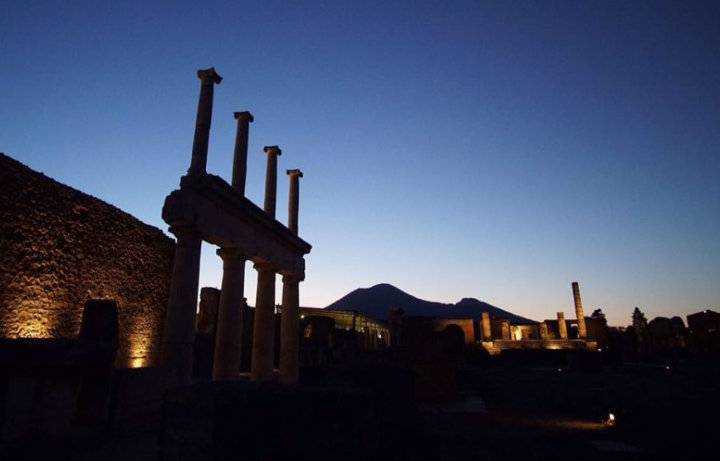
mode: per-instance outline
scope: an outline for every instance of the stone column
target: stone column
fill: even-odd
[[[274,333],[275,324],[274,320],[275,298],[275,269],[270,263],[256,263],[254,267],[258,271],[257,284],[257,290],[253,334],[253,344],[251,370],[251,380],[257,382],[265,382],[273,380],[274,350]]]
[[[289,207],[288,216],[288,227],[296,236],[298,233],[298,224],[299,202],[299,178],[303,177],[302,171],[298,169],[293,169],[286,172],[290,177]]]
[[[264,211],[274,219],[276,215],[276,203],[277,181],[277,158],[282,152],[278,146],[267,146],[263,148],[267,155],[266,181],[265,188]]]
[[[492,341],[492,334],[491,330],[490,317],[488,312],[482,312],[481,316],[482,320],[482,341]]]
[[[177,238],[168,308],[166,314],[163,335],[162,349],[160,363],[163,367],[176,367],[180,384],[189,384],[192,376],[194,332],[198,290],[201,247],[201,236],[189,228],[172,226],[170,230]]]
[[[544,322],[539,325],[539,336],[541,340],[548,340],[549,336],[548,329],[548,325]]]
[[[254,117],[248,111],[242,112],[235,112],[233,117],[238,120],[234,153],[232,180],[232,187],[242,195],[244,196],[247,170],[247,159],[249,132],[249,124],[254,121]]]
[[[216,73],[214,68],[203,70],[198,70],[197,74],[201,81],[201,88],[198,107],[193,145],[191,165],[188,174],[202,174],[206,172],[209,137],[212,115],[214,85],[218,84],[222,81],[222,77]]]
[[[511,339],[510,328],[510,324],[509,320],[502,320],[501,323],[502,340],[509,340]]]
[[[223,276],[218,313],[217,330],[215,342],[212,377],[213,381],[228,380],[237,380],[239,376],[241,355],[244,296],[244,279],[246,256],[237,248],[221,248],[216,252],[223,260]]]
[[[587,329],[583,311],[582,303],[579,288],[578,282],[572,282],[572,286],[574,301],[576,315],[578,326],[578,338],[583,339],[587,337]]]
[[[567,327],[563,312],[558,312],[557,315],[559,338],[559,339],[566,340],[568,339],[567,331]]]
[[[280,357],[279,370],[279,382],[284,385],[296,385],[298,382],[299,358],[299,282],[296,276],[290,275],[283,275],[283,285],[281,319]]]

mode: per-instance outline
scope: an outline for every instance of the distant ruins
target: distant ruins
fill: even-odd
[[[244,196],[245,188],[249,123],[254,120],[250,112],[235,112],[238,123],[231,185],[220,178],[206,173],[207,153],[212,113],[214,85],[222,81],[214,68],[198,71],[201,85],[191,163],[188,174],[181,179],[180,189],[172,192],[166,199],[162,215],[177,239],[172,281],[162,344],[161,365],[179,370],[179,381],[186,384],[191,382],[200,261],[201,241],[207,241],[221,248],[216,252],[223,260],[223,278],[218,313],[212,375],[213,380],[239,380],[242,339],[242,311],[244,304],[244,266],[246,261],[252,261],[258,273],[256,302],[254,319],[251,380],[264,383],[273,380],[275,286],[275,274],[280,272],[283,281],[279,381],[290,386],[298,381],[299,284],[305,277],[304,255],[310,252],[311,246],[297,235],[300,169],[290,170],[289,228],[276,221],[277,158],[282,152],[278,146],[264,147],[267,157],[264,209],[260,209]]]

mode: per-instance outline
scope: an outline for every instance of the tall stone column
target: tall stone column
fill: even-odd
[[[192,376],[194,332],[198,290],[201,247],[201,236],[189,228],[172,226],[170,230],[177,238],[168,308],[166,313],[160,362],[162,366],[177,368],[178,376],[180,384],[189,384]]]
[[[303,177],[302,171],[298,169],[293,169],[286,172],[290,178],[289,206],[288,217],[288,227],[296,236],[298,233],[299,196],[299,178]]]
[[[572,282],[572,286],[574,301],[576,315],[578,326],[578,338],[583,339],[587,337],[587,329],[583,309],[579,288],[578,282]]]
[[[239,376],[241,357],[244,293],[244,279],[246,256],[237,248],[222,248],[216,252],[223,260],[223,275],[219,306],[216,337],[215,342],[212,377],[213,381],[228,380],[237,380]]]
[[[237,128],[233,162],[232,187],[242,195],[244,196],[245,190],[247,170],[247,159],[249,132],[249,124],[254,121],[254,117],[248,111],[242,112],[235,112],[234,116],[237,121]]]
[[[559,339],[566,340],[568,339],[567,329],[567,325],[564,317],[564,313],[562,312],[558,312],[557,315],[559,337]]]
[[[290,386],[298,384],[299,356],[299,281],[296,276],[288,275],[283,275],[283,284],[281,322],[280,355],[279,372],[279,380],[281,384]]]
[[[276,215],[276,204],[277,182],[277,158],[282,152],[278,146],[266,146],[264,150],[267,154],[266,183],[265,188],[264,211],[274,219]]]
[[[202,174],[206,172],[207,157],[209,140],[209,135],[212,117],[214,86],[222,81],[222,77],[216,73],[214,68],[203,70],[198,70],[197,74],[201,81],[201,90],[200,92],[193,145],[191,165],[188,174]]]
[[[492,341],[492,334],[491,330],[490,317],[488,312],[482,312],[481,316],[483,341]]]
[[[256,263],[254,268],[258,271],[257,284],[257,291],[253,335],[253,344],[251,370],[251,380],[257,382],[265,382],[273,380],[274,350],[274,330],[275,324],[274,320],[275,300],[275,269],[270,263]]]

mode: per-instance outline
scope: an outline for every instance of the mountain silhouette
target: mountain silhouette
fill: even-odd
[[[508,319],[514,324],[534,324],[538,322],[514,314],[473,298],[464,298],[456,304],[450,304],[428,301],[417,298],[389,284],[384,283],[368,288],[361,288],[353,291],[326,307],[327,309],[356,311],[376,320],[388,320],[388,308],[395,307],[401,307],[407,316],[429,316],[443,319],[458,318],[479,318],[482,312],[489,312],[491,319]]]

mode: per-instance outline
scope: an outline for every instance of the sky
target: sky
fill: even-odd
[[[282,1],[0,1],[0,151],[61,182],[102,199],[167,232],[161,213],[163,202],[189,168],[199,87],[196,70],[213,66],[224,79],[216,88],[207,170],[230,181],[236,124],[232,112],[248,110],[256,117],[250,128],[247,196],[258,205],[264,200],[265,145],[279,145],[278,220],[287,222],[288,169],[301,168],[299,235],[313,245],[301,291],[301,305],[323,307],[356,288],[387,282],[421,299],[451,303],[470,296],[535,320],[552,319],[559,310],[573,318],[572,281],[579,281],[586,314],[601,307],[612,325],[629,325],[635,305],[649,317],[685,315],[720,305],[720,2],[687,1]],[[221,286],[222,269],[214,247],[204,245],[200,286]],[[254,305],[256,276],[248,263],[245,294]]]

